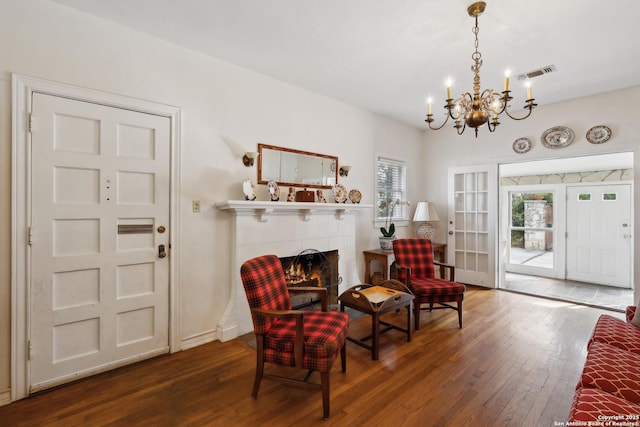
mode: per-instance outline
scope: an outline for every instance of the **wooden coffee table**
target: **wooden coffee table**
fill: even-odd
[[[407,334],[407,341],[411,342],[412,333],[411,326],[412,305],[414,297],[407,287],[399,281],[391,279],[382,282],[378,285],[363,284],[354,286],[348,289],[338,297],[341,311],[348,307],[372,316],[372,333],[359,339],[347,337],[349,341],[368,349],[372,352],[372,360],[378,360],[379,344],[379,335],[391,329],[398,330]],[[380,320],[381,315],[393,310],[399,310],[403,307],[407,307],[407,327],[405,328]],[[371,338],[371,345],[365,343]],[[380,329],[381,324],[385,327]]]

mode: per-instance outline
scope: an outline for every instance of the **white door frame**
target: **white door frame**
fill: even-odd
[[[12,74],[12,185],[11,208],[12,219],[11,274],[11,400],[14,401],[28,396],[30,380],[28,367],[29,307],[30,260],[29,256],[28,229],[30,223],[31,209],[30,133],[28,128],[35,125],[29,121],[28,113],[31,109],[32,93],[37,92],[157,115],[169,118],[171,124],[170,137],[170,241],[171,255],[169,259],[169,341],[171,353],[180,350],[179,321],[179,311],[178,266],[180,265],[178,248],[180,224],[179,210],[179,167],[181,111],[178,107],[151,102],[21,75]]]

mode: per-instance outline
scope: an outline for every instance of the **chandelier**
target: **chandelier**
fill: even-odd
[[[515,117],[508,111],[509,103],[513,98],[510,94],[508,73],[506,74],[504,88],[499,96],[493,89],[486,89],[481,92],[479,71],[482,65],[481,54],[478,50],[478,17],[484,12],[486,5],[484,1],[472,3],[467,9],[468,15],[475,18],[475,25],[472,30],[475,36],[475,51],[471,56],[474,62],[471,68],[474,75],[473,82],[473,94],[467,92],[462,94],[459,99],[453,100],[451,94],[451,83],[447,82],[447,93],[445,119],[441,125],[436,127],[431,126],[434,120],[431,108],[431,99],[428,100],[428,112],[425,120],[431,130],[439,130],[448,122],[449,118],[455,121],[454,126],[459,136],[463,133],[467,126],[474,128],[476,139],[478,134],[478,128],[486,123],[489,131],[493,132],[500,123],[499,116],[504,113],[513,120],[523,120],[530,116],[534,107],[538,105],[534,101],[530,84],[527,84],[527,98],[525,108],[529,112],[523,117]]]

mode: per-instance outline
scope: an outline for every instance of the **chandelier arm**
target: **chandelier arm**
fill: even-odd
[[[488,122],[487,123],[487,128],[488,128],[490,132],[494,132],[496,128],[500,123],[497,117],[496,117]]]
[[[433,116],[432,114],[428,114],[426,120],[425,118],[425,122],[427,122],[428,126],[431,130],[437,130],[441,129],[445,126],[449,119],[449,114],[445,114],[445,118],[444,122],[440,125],[436,127],[433,127],[431,123],[434,121]]]
[[[533,99],[529,99],[528,101],[527,99],[527,104],[524,108],[529,110],[527,114],[526,115],[522,117],[518,117],[514,116],[510,113],[506,107],[505,107],[504,111],[507,115],[509,117],[514,120],[523,120],[529,117],[532,113],[533,108],[538,105],[533,102],[535,100]]]

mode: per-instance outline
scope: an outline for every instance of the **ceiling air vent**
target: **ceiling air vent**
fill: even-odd
[[[517,78],[519,80],[525,80],[551,73],[556,71],[556,69],[555,65],[549,65],[536,70],[534,70],[530,72],[518,75]]]

